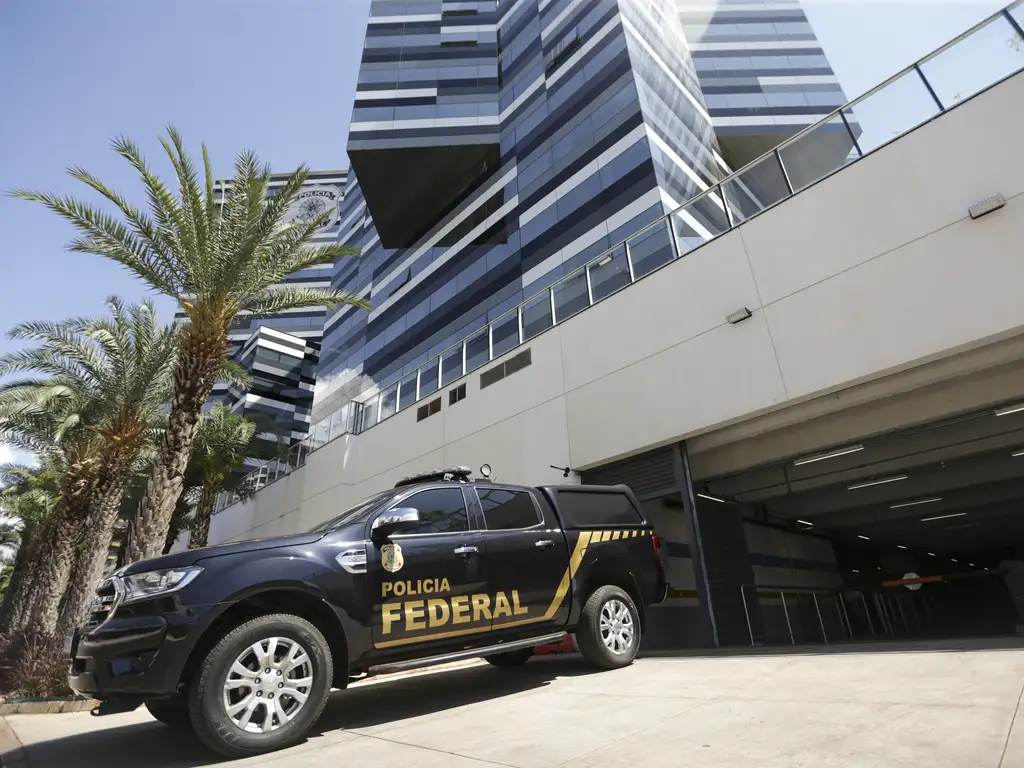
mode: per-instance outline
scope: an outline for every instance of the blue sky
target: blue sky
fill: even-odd
[[[109,139],[122,133],[136,140],[162,174],[168,171],[156,138],[168,122],[176,126],[197,152],[202,140],[209,146],[217,174],[229,174],[234,153],[252,147],[278,171],[291,170],[302,161],[322,171],[349,166],[344,148],[369,0],[90,0],[3,0],[0,13],[0,190],[23,187],[81,194],[80,185],[64,176],[65,167],[80,163],[122,192],[138,198],[138,187],[129,166],[109,151]],[[25,319],[52,319],[101,312],[103,299],[112,292],[139,301],[145,289],[119,268],[96,257],[63,252],[71,229],[41,206],[0,196],[0,229],[3,233],[0,269],[0,332]],[[901,0],[806,0],[807,13],[848,96],[854,97],[1003,5],[1002,0]],[[170,319],[170,302],[157,301],[164,315]],[[2,337],[0,353],[14,346]]]

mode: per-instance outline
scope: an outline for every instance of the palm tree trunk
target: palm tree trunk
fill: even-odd
[[[107,472],[104,481],[99,484],[92,495],[88,520],[76,565],[72,573],[70,589],[58,630],[62,634],[84,624],[96,585],[101,580],[106,563],[115,525],[123,496],[130,479],[130,464],[115,460]]]
[[[51,634],[55,633],[58,622],[60,605],[66,591],[87,515],[87,509],[82,506],[67,508],[65,514],[41,548],[40,567],[35,579],[35,587],[24,623],[24,629],[29,632]]]
[[[38,551],[38,571],[33,577],[33,588],[22,624],[26,632],[52,634],[56,631],[61,601],[64,596],[88,515],[89,503],[95,484],[95,460],[87,460],[68,469],[62,479],[61,500],[54,511],[49,533],[41,542]]]
[[[33,599],[38,588],[38,575],[41,571],[41,564],[38,552],[33,552],[25,567],[24,575],[18,592],[13,596],[9,615],[7,619],[6,626],[9,632],[19,631],[23,629],[28,618]]]
[[[227,348],[226,326],[212,338],[203,337],[192,322],[184,330],[175,377],[175,390],[162,443],[150,474],[140,513],[137,517],[127,560],[133,562],[161,555],[175,506],[184,488],[184,476],[201,411],[216,381],[218,369]]]
[[[32,552],[37,542],[34,535],[36,526],[30,522],[26,522],[21,532],[21,540],[13,564],[11,576],[4,594],[2,605],[0,609],[0,629],[5,630],[9,629],[16,603],[22,602],[24,597],[22,593],[29,583],[26,578]]]
[[[189,505],[185,500],[184,496],[181,496],[176,503],[175,507],[165,540],[162,554],[169,554],[181,533],[189,529],[189,524],[185,521],[190,511]]]
[[[195,516],[189,539],[189,549],[197,549],[207,546],[211,520],[216,499],[220,488],[211,484],[205,484],[202,489],[199,501],[195,512]]]

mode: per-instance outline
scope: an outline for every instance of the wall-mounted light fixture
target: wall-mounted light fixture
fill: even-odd
[[[1000,193],[994,196],[981,201],[971,206],[968,210],[971,219],[977,219],[987,214],[1000,209],[1005,206],[1005,200]]]
[[[731,324],[737,324],[751,317],[753,313],[745,306],[727,315],[727,321]]]

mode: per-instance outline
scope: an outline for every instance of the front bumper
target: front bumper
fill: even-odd
[[[77,630],[67,639],[65,648],[71,659],[69,686],[76,694],[90,696],[101,700],[114,697],[137,696],[145,698],[174,693],[187,655],[187,650],[169,639],[167,619],[158,615],[121,619],[113,618],[94,630]]]

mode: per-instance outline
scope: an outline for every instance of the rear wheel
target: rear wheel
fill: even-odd
[[[639,614],[630,596],[621,588],[609,585],[600,588],[593,593],[584,606],[576,634],[578,647],[585,659],[594,665],[607,669],[619,668],[631,664],[639,650],[640,638],[640,627]]]
[[[533,656],[533,648],[529,648],[521,650],[512,651],[486,656],[485,660],[493,666],[500,668],[515,668],[523,665]]]
[[[328,643],[316,627],[302,618],[287,614],[274,614],[253,619],[228,632],[207,655],[189,690],[188,709],[195,731],[206,746],[226,757],[238,757],[269,752],[289,746],[301,740],[318,720],[327,701],[333,677],[333,665]]]
[[[177,729],[187,729],[191,730],[192,726],[188,710],[187,702],[183,696],[175,695],[148,701],[144,705],[149,712],[157,721]]]

